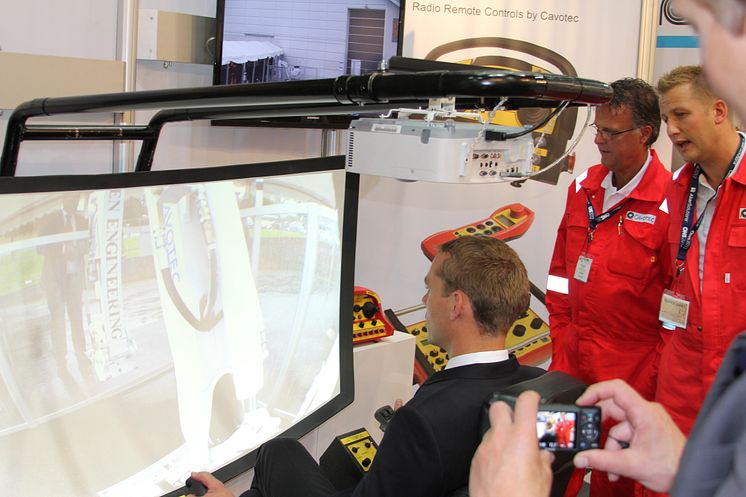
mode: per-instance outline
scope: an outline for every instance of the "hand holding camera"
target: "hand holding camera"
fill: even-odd
[[[686,440],[684,436],[661,405],[644,399],[631,387],[621,380],[612,380],[591,385],[577,401],[580,406],[597,405],[602,407],[602,420],[612,419],[619,422],[610,429],[604,449],[584,451],[575,455],[574,462],[576,467],[582,468],[589,467],[608,472],[610,481],[622,476],[635,479],[651,490],[658,492],[666,492],[670,490]]]
[[[679,463],[686,439],[660,404],[647,401],[622,380],[613,380],[592,385],[577,400],[578,406],[572,406],[578,413],[597,406],[601,407],[601,421],[612,419],[619,422],[611,428],[604,448],[580,449],[580,440],[596,439],[590,428],[580,435],[575,448],[574,465],[579,468],[591,467],[608,473],[611,480],[623,476],[637,480],[649,489],[658,492],[670,491]],[[547,405],[539,407],[540,396],[536,392],[526,391],[517,398],[501,399],[509,403],[494,402],[488,407],[489,419],[485,421],[487,431],[472,461],[470,480],[470,495],[474,497],[491,497],[502,494],[507,495],[541,496],[548,495],[547,486],[551,484],[551,461],[554,455],[546,450],[539,450],[540,440],[537,425],[544,415],[539,413],[566,413],[572,412]],[[511,482],[520,482],[521,488],[511,488]],[[592,414],[591,421],[595,422],[596,417]]]
[[[489,407],[487,424],[492,426],[485,434],[482,442],[479,446],[472,461],[469,482],[469,497],[492,497],[499,495],[548,496],[552,480],[552,471],[551,466],[555,455],[546,451],[538,451],[537,446],[536,418],[540,395],[532,391],[527,391],[519,396],[515,404],[515,415],[512,408],[503,403],[496,403]]]

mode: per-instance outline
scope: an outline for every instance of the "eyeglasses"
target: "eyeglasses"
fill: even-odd
[[[618,131],[609,130],[604,128],[600,128],[595,124],[591,124],[590,126],[594,131],[595,135],[599,136],[605,140],[609,140],[617,136],[628,132],[634,130],[639,128],[637,127],[633,127],[626,130]]]

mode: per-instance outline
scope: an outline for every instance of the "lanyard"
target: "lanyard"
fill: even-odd
[[[587,191],[585,191],[586,197],[587,211],[589,223],[589,240],[592,241],[593,235],[597,225],[607,220],[619,211],[621,210],[624,205],[629,199],[628,197],[611,209],[597,216]]]
[[[741,134],[740,139],[739,147],[730,164],[723,179],[716,189],[714,194],[708,199],[703,210],[699,215],[695,224],[694,221],[694,210],[699,188],[699,180],[702,170],[699,164],[695,165],[691,176],[688,194],[682,223],[678,254],[677,257],[677,277],[683,271],[685,259],[695,233],[696,233],[705,217],[704,215],[712,200],[716,198],[724,181],[731,173],[739,162],[741,161],[744,150],[744,136]]]

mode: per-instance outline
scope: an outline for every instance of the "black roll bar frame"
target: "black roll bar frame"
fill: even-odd
[[[393,108],[426,106],[430,99],[456,97],[458,106],[474,107],[508,97],[508,108],[556,106],[560,102],[569,102],[573,105],[598,105],[610,101],[612,93],[610,86],[599,81],[563,75],[490,69],[437,62],[437,67],[429,61],[395,57],[390,62],[397,67],[414,67],[414,72],[398,73],[383,71],[357,76],[344,76],[326,79],[114,93],[95,95],[36,99],[20,104],[10,116],[0,161],[0,176],[15,176],[20,145],[25,140],[143,140],[136,170],[147,171],[151,167],[155,150],[163,125],[171,122],[234,117],[282,117],[317,115],[351,115],[385,111]],[[147,125],[95,126],[66,126],[28,125],[27,121],[34,117],[97,112],[116,112],[142,109],[162,109]],[[421,70],[432,67],[439,70]]]

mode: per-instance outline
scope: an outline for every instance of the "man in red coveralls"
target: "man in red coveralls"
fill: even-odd
[[[669,232],[670,264],[673,280],[661,301],[661,319],[670,331],[660,358],[660,369],[655,400],[662,403],[682,431],[688,434],[727,349],[734,337],[746,328],[746,168],[743,164],[745,148],[745,135],[736,131],[728,105],[711,91],[700,66],[683,66],[675,69],[662,77],[657,83],[663,120],[672,143],[687,163],[675,173],[668,200],[671,215]]]
[[[575,179],[568,189],[566,209],[559,227],[547,284],[546,304],[548,308],[553,349],[551,369],[564,371],[590,383],[616,378],[624,379],[646,398],[652,399],[654,394],[656,350],[660,340],[659,303],[666,283],[668,249],[666,240],[669,218],[664,196],[671,177],[651,147],[659,135],[660,115],[657,95],[650,85],[639,79],[627,78],[611,83],[614,93],[611,103],[597,107],[594,125],[596,135],[595,142],[601,155],[601,163],[591,167]],[[604,473],[593,472],[590,496],[632,495],[635,482],[625,479],[611,483]]]
[[[557,439],[558,447],[563,448],[572,448],[574,441],[573,434],[575,427],[574,416],[569,419],[566,413],[561,413],[560,416],[557,427]]]

